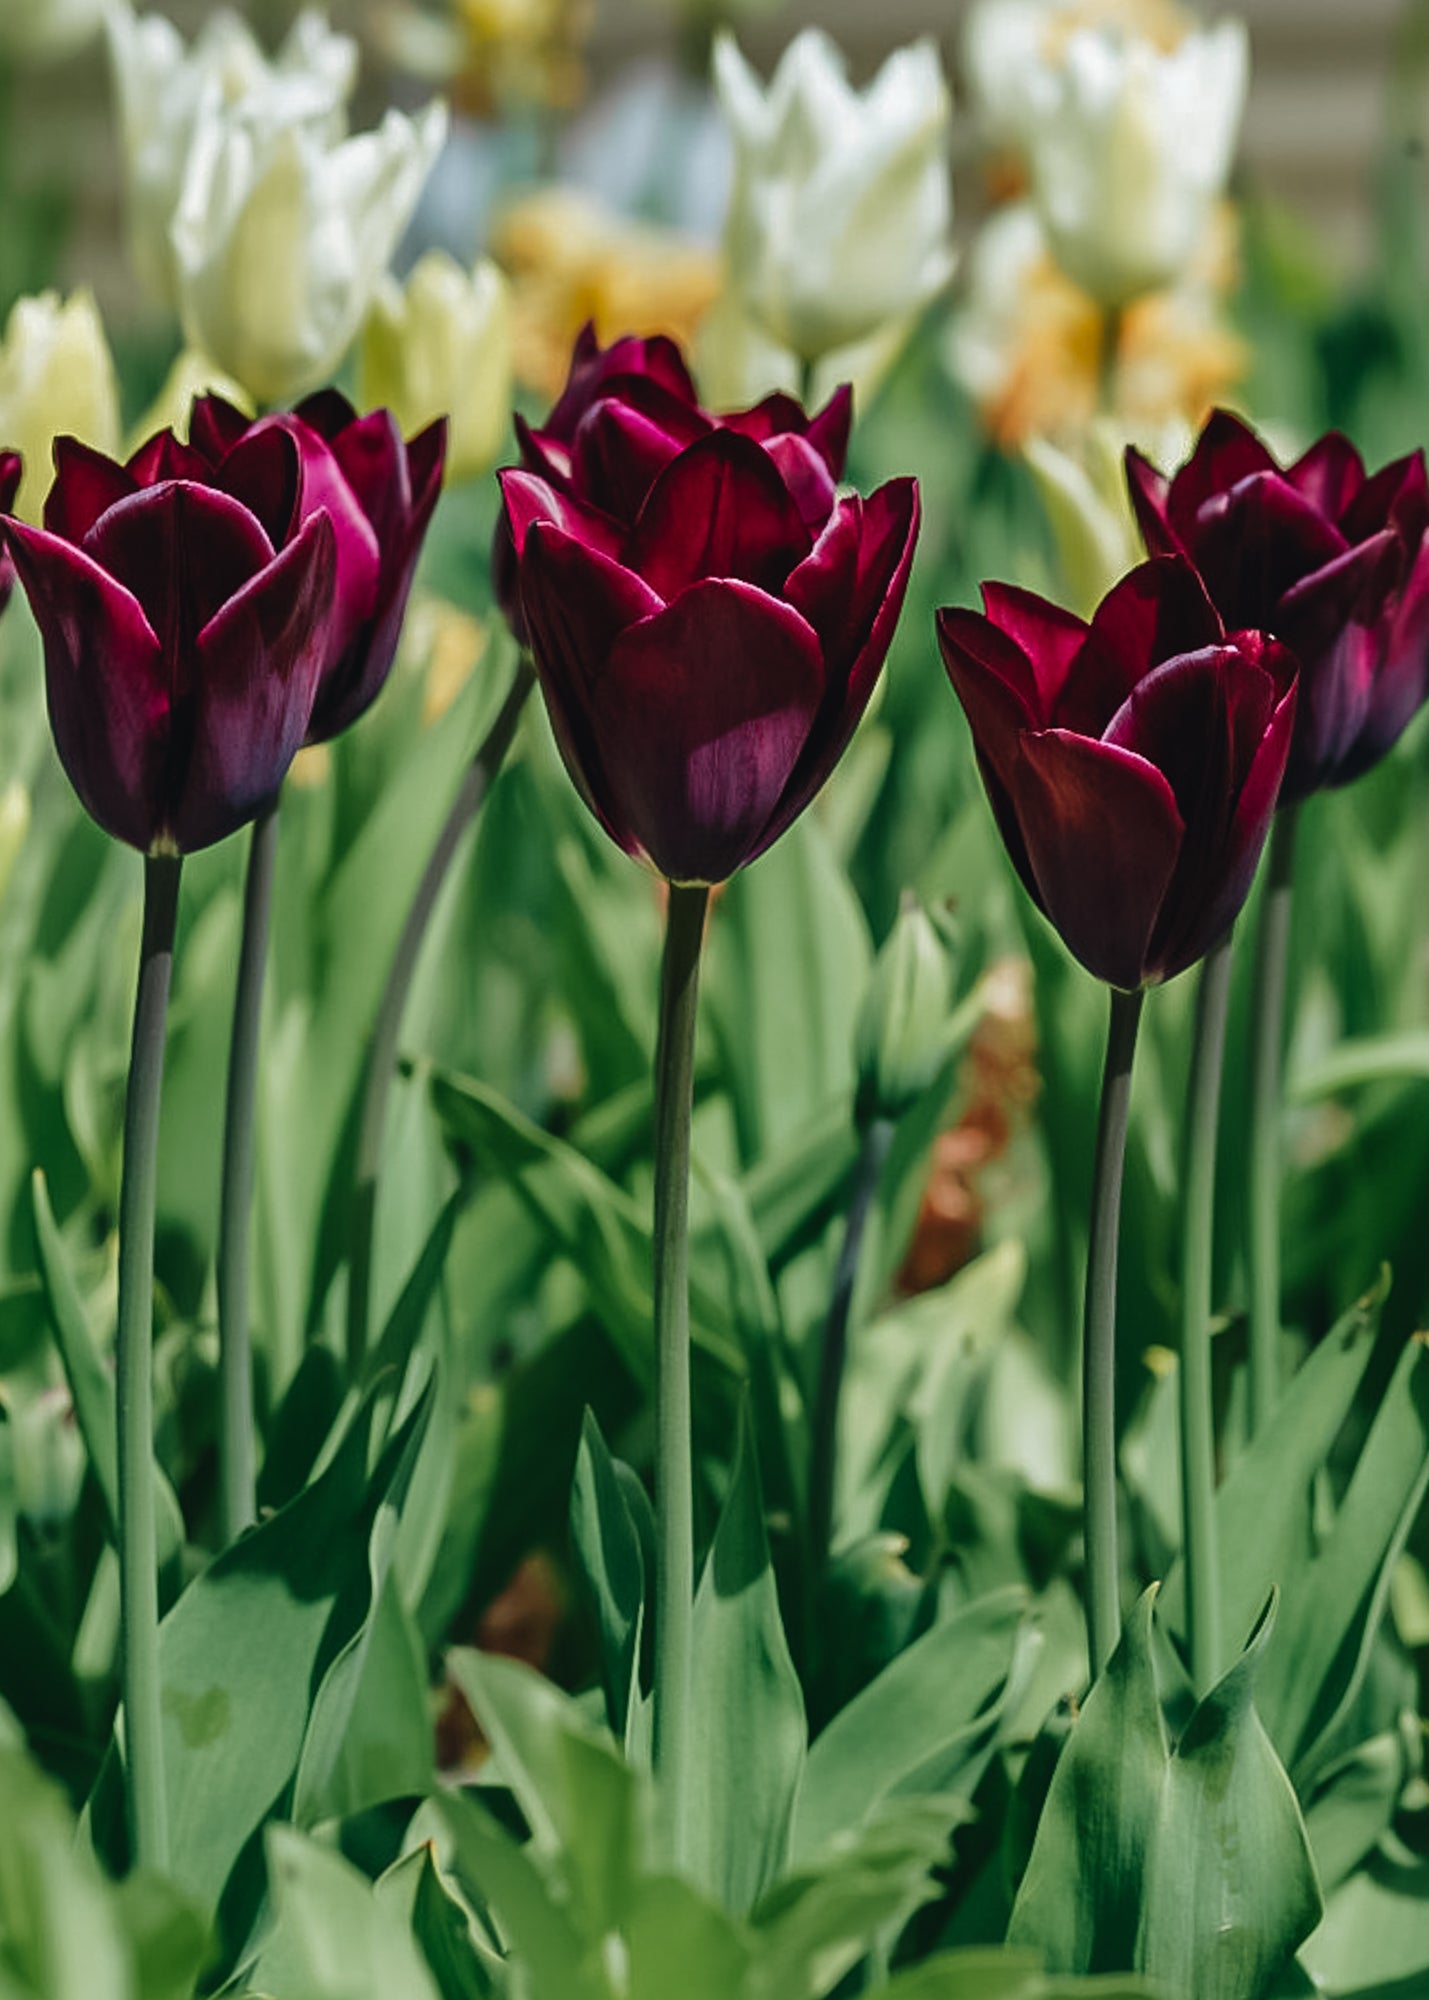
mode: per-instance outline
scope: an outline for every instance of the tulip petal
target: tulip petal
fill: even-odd
[[[834,482],[843,475],[852,420],[852,389],[846,384],[839,386],[823,409],[808,417],[799,403],[789,394],[777,390],[748,410],[726,414],[719,421],[726,427],[767,446],[776,438],[784,436],[800,437],[819,457]]]
[[[661,873],[676,883],[723,881],[767,844],[769,823],[810,736],[824,692],[824,668],[815,634],[795,610],[743,581],[713,579],[696,582],[669,606],[623,632],[614,643],[608,668],[591,686],[591,710],[622,820]]]
[[[577,789],[611,836],[629,853],[637,844],[616,803],[591,721],[591,685],[606,670],[615,639],[627,627],[664,609],[661,600],[632,572],[550,521],[537,521],[528,533],[520,576],[523,616],[558,746]]]
[[[8,522],[6,536],[43,640],[49,715],[60,760],[86,810],[111,835],[147,852],[159,830],[153,804],[160,796],[168,749],[169,686],[159,643],[135,597],[82,551],[52,533]]]
[[[44,525],[48,531],[74,543],[81,542],[96,520],[118,501],[133,494],[144,481],[136,479],[130,470],[102,453],[71,437],[58,437],[54,444],[55,475],[44,505]]]
[[[288,541],[299,524],[299,509],[303,488],[299,445],[280,425],[254,427],[225,454],[219,466],[207,476],[215,487],[242,503],[260,522],[275,550]]]
[[[1277,629],[1301,662],[1301,684],[1296,734],[1287,781],[1287,795],[1299,799],[1328,781],[1352,749],[1365,726],[1375,700],[1394,597],[1404,562],[1403,544],[1394,529],[1385,529],[1304,579],[1282,601]]]
[[[1339,524],[1350,544],[1365,540],[1385,526],[1395,526],[1410,544],[1417,543],[1429,524],[1429,489],[1422,449],[1388,464],[1366,480]]]
[[[1257,473],[1207,501],[1200,511],[1190,549],[1227,629],[1278,629],[1278,608],[1285,594],[1301,579],[1345,553],[1347,538],[1279,473]]]
[[[1345,516],[1366,484],[1365,466],[1359,452],[1341,432],[1333,431],[1323,435],[1286,470],[1285,477],[1308,502],[1331,521],[1343,524]]]
[[[126,467],[134,487],[149,487],[164,481],[186,479],[203,483],[212,478],[213,464],[203,452],[178,438],[171,430],[163,429],[148,439],[130,456]]]
[[[1429,696],[1429,539],[1419,545],[1410,573],[1396,602],[1384,614],[1382,630],[1375,635],[1380,660],[1366,714],[1354,738],[1323,782],[1340,786],[1365,772],[1390,750]]]
[[[634,380],[649,379],[680,401],[697,407],[697,393],[677,345],[667,336],[625,336],[601,351],[592,322],[587,321],[576,341],[567,384],[538,435],[569,443],[584,413],[600,395],[624,396]]]
[[[171,830],[184,853],[209,845],[251,820],[277,791],[304,737],[325,656],[336,561],[335,533],[327,516],[318,512],[268,566],[232,597],[197,636],[198,667],[192,694],[191,739]]]
[[[191,407],[189,423],[189,443],[202,453],[212,467],[216,467],[250,427],[252,420],[234,405],[218,394],[211,393],[195,399]]]
[[[829,518],[835,504],[836,488],[825,461],[806,439],[792,434],[781,434],[768,441],[764,448],[777,469],[811,535],[817,536]]]
[[[576,489],[595,506],[625,522],[633,524],[653,484],[678,453],[710,433],[710,422],[699,409],[683,402],[646,378],[634,378],[620,397],[602,395],[581,418],[571,444],[571,477]]]
[[[1095,610],[1088,636],[1114,663],[1124,678],[1117,708],[1131,687],[1146,673],[1172,657],[1222,643],[1224,636],[1223,624],[1196,569],[1181,556],[1150,559],[1119,580]],[[1104,731],[1114,710],[1102,710],[1096,733]],[[1070,687],[1064,697],[1064,707],[1073,699]],[[1087,662],[1091,672],[1099,671],[1098,662]]]
[[[1277,462],[1257,434],[1239,418],[1222,409],[1216,409],[1203,428],[1191,458],[1177,471],[1169,487],[1166,512],[1168,521],[1185,546],[1190,547],[1202,507],[1243,480],[1261,473],[1283,478]]]
[[[766,591],[779,591],[793,567],[808,555],[812,539],[771,458],[760,446],[728,430],[716,430],[692,445],[669,464],[651,489],[640,512],[628,550],[628,561],[667,602],[697,580],[713,577],[744,580]]]
[[[1186,555],[1186,549],[1181,537],[1171,525],[1168,515],[1170,480],[1147,460],[1135,447],[1127,446],[1124,456],[1124,471],[1136,522],[1149,556]]]
[[[172,692],[177,700],[191,671],[195,636],[222,605],[272,560],[273,549],[259,522],[239,501],[216,489],[187,482],[173,482],[142,490],[111,506],[86,538],[86,551],[137,598],[163,648]]]
[[[1019,743],[1022,733],[1046,726],[1047,718],[1042,713],[1032,665],[1015,641],[984,615],[959,606],[937,611],[937,634],[945,668],[966,714],[979,755],[1006,788],[1019,755]]]
[[[603,555],[618,559],[624,539],[619,524],[573,497],[562,493],[538,476],[518,469],[505,469],[498,474],[504,503],[504,514],[513,538],[517,562],[523,558],[528,531],[538,523],[547,523]]]
[[[1134,753],[1058,729],[1026,734],[1010,793],[1041,904],[1070,951],[1092,975],[1125,991],[1137,990],[1147,977],[1149,946],[1179,855],[1184,829],[1170,786],[1159,771]]]
[[[1033,687],[1031,727],[1061,719],[1057,712],[1069,671],[1087,641],[1089,629],[1085,621],[1033,592],[1011,585],[990,582],[982,586],[983,607],[992,623],[1012,639],[1031,666]]]

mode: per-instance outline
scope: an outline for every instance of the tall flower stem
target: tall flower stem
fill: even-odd
[[[469,766],[420,879],[391,962],[370,1039],[357,1132],[350,1228],[350,1266],[346,1329],[348,1373],[356,1380],[367,1352],[378,1176],[402,1020],[420,952],[440,893],[464,834],[475,818],[508,751],[535,676],[529,656],[523,655],[507,698]]]
[[[1284,805],[1275,816],[1270,837],[1253,964],[1249,1160],[1249,1421],[1252,1434],[1264,1427],[1279,1394],[1280,1266],[1280,1139],[1285,998],[1292,903],[1297,806]]]
[[[153,1276],[158,1139],[165,1041],[181,863],[177,855],[146,858],[142,942],[124,1123],[119,1239],[116,1378],[121,1626],[120,1657],[131,1850],[136,1865],[162,1870],[167,1865],[168,1845],[162,1754],[153,1421]]]
[[[656,1592],[655,1600],[653,1757],[670,1860],[678,1869],[686,1853],[694,1571],[688,1271],[688,1196],[698,974],[708,888],[671,885],[661,980],[655,1087],[654,1233]]]
[[[1117,1270],[1120,1212],[1132,1069],[1143,994],[1111,989],[1108,1036],[1094,1162],[1083,1332],[1083,1428],[1086,1607],[1089,1658],[1093,1680],[1103,1671],[1120,1637],[1115,1394]]]
[[[837,1422],[848,1347],[849,1317],[867,1224],[895,1128],[892,1119],[879,1115],[870,1120],[863,1132],[851,1200],[824,1329],[814,1407],[809,1496],[810,1577],[817,1577],[828,1557],[831,1544],[837,1449]]]
[[[1125,325],[1125,307],[1108,305],[1102,315],[1098,353],[1097,403],[1099,412],[1114,416],[1116,409],[1121,344]]]
[[[223,1544],[230,1542],[256,1518],[255,1466],[249,1290],[250,1228],[254,1174],[256,1097],[261,1020],[278,828],[278,806],[276,798],[253,824],[245,888],[243,923],[228,1070],[217,1263],[221,1396],[220,1429],[220,1521]]]
[[[1213,1224],[1218,1122],[1232,963],[1232,939],[1229,933],[1203,960],[1199,977],[1187,1107],[1183,1184],[1182,1311],[1179,1374],[1183,1535],[1191,1674],[1197,1696],[1205,1695],[1220,1675],[1222,1650],[1216,1517],[1211,1332]]]

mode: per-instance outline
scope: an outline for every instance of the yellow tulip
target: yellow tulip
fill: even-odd
[[[86,288],[63,300],[54,290],[18,300],[11,310],[0,345],[0,446],[21,452],[25,465],[15,510],[20,519],[38,525],[52,476],[52,443],[58,435],[70,435],[111,455],[118,451],[120,440],[119,398],[114,366],[96,302]]]
[[[512,394],[512,317],[509,285],[503,273],[487,258],[468,273],[443,251],[430,251],[419,260],[403,287],[388,277],[380,284],[363,329],[359,350],[359,399],[364,409],[387,405],[406,434],[413,434],[444,413],[450,419],[445,477],[455,482],[475,476],[493,465],[507,438]]]

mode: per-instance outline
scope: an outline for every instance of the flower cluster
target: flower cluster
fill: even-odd
[[[589,330],[578,345],[567,389],[540,431],[519,427],[523,466],[502,474],[505,515],[494,562],[501,591],[530,640],[560,749],[583,796],[614,839],[676,882],[718,882],[755,857],[799,814],[833,769],[871,695],[901,607],[918,523],[916,484],[896,479],[867,498],[837,492],[851,411],[846,391],[812,419],[784,395],[722,419],[701,410],[679,354],[666,340],[620,342],[602,351]]]

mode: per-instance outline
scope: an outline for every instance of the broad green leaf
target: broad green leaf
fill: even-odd
[[[71,1276],[64,1246],[52,1213],[44,1174],[36,1169],[31,1183],[34,1223],[45,1295],[78,1425],[104,1505],[111,1539],[117,1547],[118,1527],[117,1423],[114,1379],[99,1358],[84,1309]],[[155,1467],[158,1558],[162,1570],[183,1550],[184,1524],[177,1497],[159,1466]]]
[[[592,1412],[586,1411],[571,1498],[571,1536],[595,1620],[600,1645],[601,1669],[609,1725],[617,1741],[625,1743],[632,1704],[639,1699],[638,1671],[646,1592],[645,1564],[641,1538],[632,1515],[630,1501]]]
[[[1339,1093],[1379,1083],[1429,1080],[1429,1031],[1418,1029],[1345,1041],[1313,1063],[1297,1067],[1286,1080],[1286,1097],[1290,1103],[1309,1104]]]
[[[1305,1811],[1306,1828],[1322,1889],[1327,1897],[1353,1872],[1390,1828],[1398,1803],[1417,1767],[1419,1724],[1410,1714],[1399,1731],[1386,1731],[1362,1743],[1322,1771]]]
[[[785,1143],[761,1156],[743,1177],[743,1189],[769,1269],[777,1272],[818,1236],[839,1210],[857,1164],[858,1143],[849,1100],[840,1100],[820,1112]]]
[[[249,1978],[253,1990],[283,2000],[406,2000],[443,2000],[399,1902],[378,1896],[372,1883],[345,1859],[290,1826],[274,1824],[268,1828],[264,1846],[275,1909],[274,1927]]]
[[[1199,2000],[1238,2000],[1261,1993],[1320,1919],[1321,1897],[1296,1797],[1253,1705],[1254,1682],[1274,1621],[1274,1600],[1240,1659],[1196,1709],[1168,1764],[1149,1856],[1138,1955],[1138,1967],[1168,1984],[1180,1983]]]
[[[971,1794],[995,1739],[1027,1613],[1026,1593],[1012,1588],[981,1599],[941,1621],[911,1645],[835,1716],[810,1749],[798,1798],[793,1851],[803,1863],[830,1842],[853,1832],[890,1793],[922,1792]]]
[[[482,2000],[496,1991],[491,1970],[474,1944],[467,1912],[444,1884],[430,1844],[424,1844],[389,1868],[374,1885],[378,1901],[400,1913],[419,1946],[442,2000]]]
[[[1081,1979],[1046,1976],[1037,1955],[1012,1948],[972,1948],[941,1954],[895,1976],[889,1984],[872,1989],[875,1995],[888,2000],[1172,2000],[1172,1991],[1137,1978],[1117,1975]]]
[[[508,1785],[531,1829],[532,1849],[549,1876],[563,1882],[574,1922],[583,1937],[594,1940],[621,1926],[643,1851],[642,1798],[637,1776],[606,1737],[595,1732],[575,1704],[549,1681],[521,1663],[456,1647],[447,1655],[448,1669],[494,1748],[495,1760],[489,1775]]]
[[[431,1804],[452,1838],[452,1871],[480,1906],[490,1911],[515,1960],[521,1967],[526,1989],[521,2000],[610,2000],[608,1986],[593,1964],[589,1941],[582,1937],[564,1900],[558,1897],[529,1849],[520,1845],[470,1795],[449,1791],[438,1794]]]
[[[1429,1989],[1429,1861],[1391,1837],[1363,1868],[1351,1875],[1330,1898],[1322,1923],[1300,1950],[1301,1962],[1326,1991],[1349,2000],[1416,2000]]]
[[[739,1926],[685,1881],[671,1876],[650,1876],[640,1883],[622,1941],[628,1957],[628,2000],[748,2000],[749,1947]]]
[[[746,1912],[785,1865],[807,1737],[802,1695],[786,1642],[766,1537],[759,1477],[747,1415],[742,1413],[729,1492],[695,1599],[690,1703],[691,1748],[687,1802],[689,1868],[696,1882],[737,1917]]]
[[[382,1542],[406,1490],[425,1420],[424,1407],[414,1412],[385,1447],[369,1480],[372,1405],[368,1404],[353,1423],[327,1470],[286,1508],[233,1543],[184,1593],[160,1628],[164,1768],[173,1878],[207,1913],[216,1909],[239,1859],[265,1820],[285,1807],[308,1730],[315,1683],[371,1618],[372,1541]],[[112,1751],[88,1808],[93,1836],[102,1853],[119,1863],[126,1849],[118,1762]],[[339,1742],[343,1718],[334,1698],[325,1723]],[[236,1905],[225,1905],[225,1921],[239,1922]]]
[[[814,1861],[781,1878],[761,1899],[750,1917],[754,1957],[750,1981],[751,2000],[821,2000],[881,1937],[896,1937],[915,1911],[940,1893],[931,1871],[947,1859],[953,1829],[971,1811],[954,1798],[923,1798],[882,1802],[856,1831],[826,1848]]]
[[[424,1794],[434,1781],[434,1755],[425,1648],[403,1603],[396,1568],[388,1562],[384,1579],[373,1572],[373,1605],[357,1643],[360,1653],[349,1669],[325,1676],[314,1702],[313,1718],[300,1762],[291,1811],[295,1823],[309,1827],[324,1820],[354,1815],[386,1801]],[[335,1751],[318,1754],[326,1734],[322,1720],[330,1703],[339,1705]]]
[[[1319,1917],[1320,1897],[1297,1800],[1252,1704],[1254,1682],[1271,1636],[1273,1600],[1245,1652],[1194,1712],[1173,1752],[1167,1741],[1156,1680],[1152,1624],[1154,1592],[1147,1592],[1131,1615],[1110,1665],[1091,1690],[1057,1764],[1008,1931],[1009,1941],[1041,1949],[1051,1972],[1063,1973],[1136,1970],[1200,2000],[1241,2000],[1264,1993]]]

